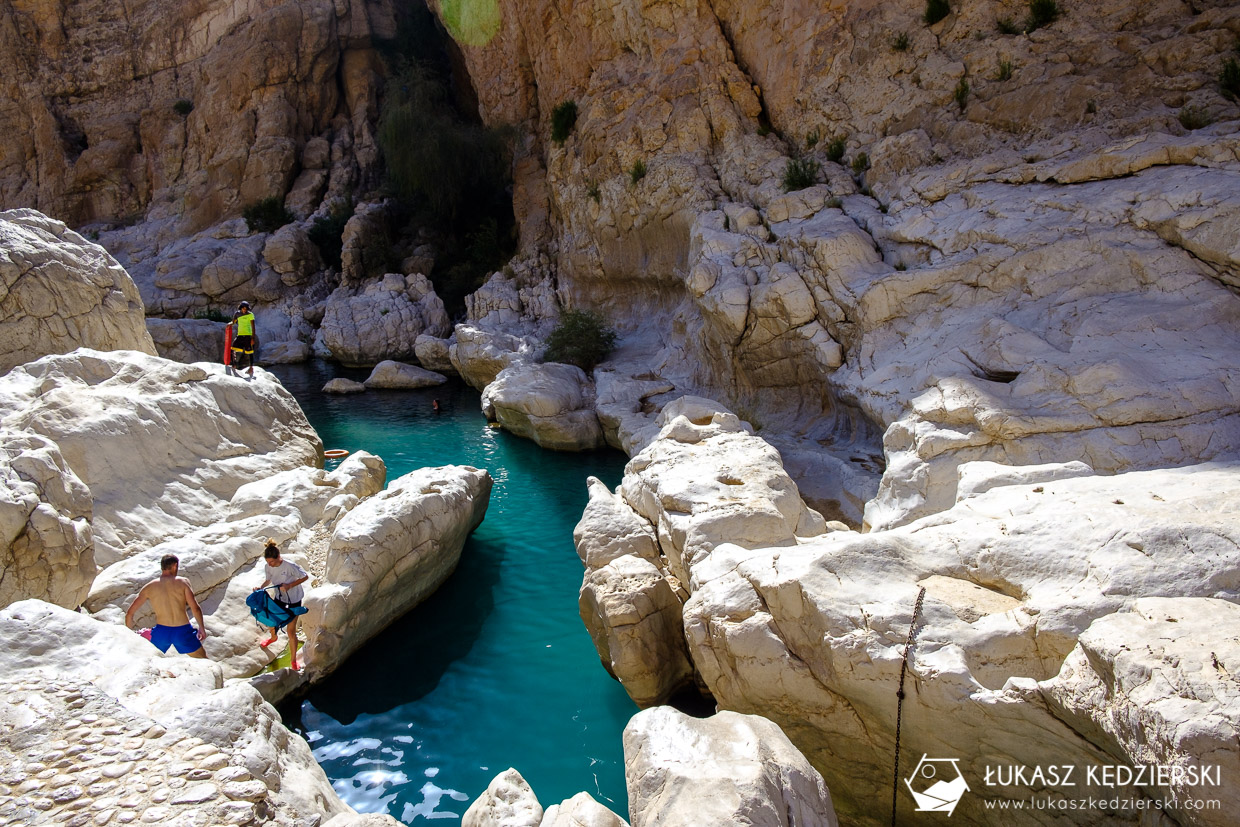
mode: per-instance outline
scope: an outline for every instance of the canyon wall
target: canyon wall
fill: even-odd
[[[393,5],[388,0],[285,3],[198,0],[175,4],[148,2],[119,6],[102,2],[38,4],[5,1],[0,7],[0,115],[8,127],[0,138],[0,204],[32,207],[72,225],[134,223],[153,212],[186,236],[240,212],[240,207],[269,196],[283,197],[303,169],[312,169],[302,155],[308,141],[318,135],[332,140],[336,157],[350,162],[355,175],[378,160],[373,135],[379,67],[370,39],[394,35]],[[359,181],[333,182],[343,191]]]

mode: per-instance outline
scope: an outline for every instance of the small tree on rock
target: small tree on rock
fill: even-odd
[[[559,322],[548,338],[544,361],[571,364],[588,371],[608,356],[615,344],[617,334],[598,311],[566,310],[561,314]]]

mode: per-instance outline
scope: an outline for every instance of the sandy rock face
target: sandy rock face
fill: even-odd
[[[228,376],[221,365],[185,365],[130,351],[104,353],[83,349],[64,356],[51,356],[11,370],[0,382],[0,424],[7,430],[37,434],[57,446],[65,464],[90,491],[96,563],[105,566],[170,537],[215,522],[237,488],[254,478],[318,460],[323,447],[293,399],[279,384],[260,371],[252,381]]]
[[[757,716],[724,711],[705,719],[695,719],[669,707],[656,707],[634,715],[624,731],[625,770],[634,827],[694,827],[705,824],[806,825],[833,827],[837,824],[831,795],[819,774],[773,722]]]
[[[143,306],[137,290],[127,273],[107,251],[67,228],[64,224],[32,210],[7,210],[0,217],[0,373],[48,354],[66,353],[82,346],[99,350],[136,350],[155,355],[155,346],[145,328]]]
[[[319,334],[334,358],[347,365],[372,365],[385,360],[408,361],[416,358],[415,342],[420,335],[446,336],[451,328],[443,305],[426,276],[389,274],[380,281],[371,283],[355,294],[349,288],[340,288],[329,298]]]
[[[50,7],[33,14],[16,7],[5,8],[1,70],[4,121],[12,126],[0,140],[1,203],[37,207],[77,224],[143,214],[152,206],[185,232],[195,232],[267,196],[285,197],[300,169],[323,170],[322,149],[303,153],[319,137],[334,141],[356,173],[377,161],[372,127],[377,79],[370,37],[393,37],[396,21],[388,3],[321,2],[263,7],[210,2],[194,5],[143,4],[119,13],[103,4],[73,10]]]
[[[586,374],[577,366],[554,363],[538,364],[521,363],[506,367],[484,390],[483,410],[490,409],[494,419],[517,435],[530,439],[542,447],[554,450],[573,451],[590,450],[604,446],[604,437],[594,410],[593,386]]]
[[[324,587],[316,590],[304,623],[307,630],[307,676],[313,681],[325,664],[338,665],[357,647],[429,595],[455,570],[466,537],[482,520],[488,504],[492,481],[488,472],[465,466],[420,469],[404,475],[345,514],[336,526],[327,552]]]

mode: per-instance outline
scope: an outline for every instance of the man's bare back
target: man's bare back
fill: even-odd
[[[138,609],[149,600],[158,625],[152,631],[151,642],[164,651],[175,644],[177,651],[192,657],[205,658],[206,654],[199,642],[206,636],[202,613],[187,579],[177,576],[179,564],[175,557],[168,555],[162,562],[161,576],[145,585],[137,595],[127,611],[125,619],[126,626],[132,628],[133,619]],[[192,612],[198,625],[196,632],[188,623],[187,608]]]

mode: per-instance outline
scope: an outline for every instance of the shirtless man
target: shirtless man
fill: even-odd
[[[133,618],[137,611],[145,602],[150,601],[158,625],[152,629],[150,640],[162,652],[167,652],[170,646],[175,646],[178,652],[197,658],[205,658],[206,654],[201,644],[205,636],[205,627],[202,612],[187,579],[178,577],[179,560],[175,555],[167,554],[161,560],[161,576],[144,586],[128,608],[125,618],[126,627],[132,628]],[[198,625],[197,630],[187,622],[186,608],[191,610]]]

